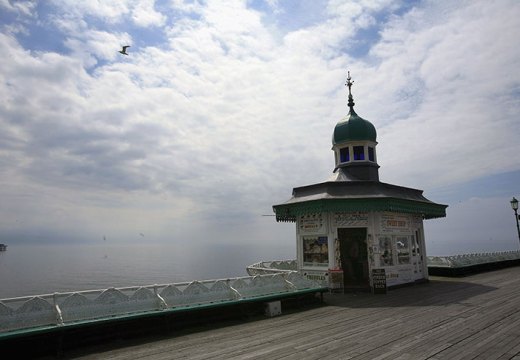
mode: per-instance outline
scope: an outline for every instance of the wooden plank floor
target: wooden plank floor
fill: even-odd
[[[393,290],[385,295],[357,294],[325,294],[325,305],[272,318],[267,318],[199,331],[181,333],[168,338],[152,339],[144,343],[126,343],[118,349],[82,349],[80,354],[65,354],[74,358],[85,359],[254,359],[282,359],[286,360],[327,359],[341,360],[346,359],[448,359],[452,360],[475,359],[520,359],[520,266],[460,278],[448,278],[432,277],[429,283]]]

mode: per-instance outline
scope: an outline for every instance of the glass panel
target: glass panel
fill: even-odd
[[[415,234],[416,234],[415,238],[416,250],[417,255],[420,255],[421,254],[420,245],[419,241],[420,241],[419,235],[419,231],[416,231]]]
[[[372,147],[368,147],[368,156],[369,160],[373,162],[375,161],[374,158],[374,148]]]
[[[340,162],[346,162],[350,161],[349,154],[349,148],[347,147],[345,148],[340,149]]]
[[[364,147],[362,146],[354,146],[353,148],[354,156],[354,160],[363,160],[365,159],[364,152]]]
[[[328,266],[328,242],[326,236],[304,236],[303,239],[303,258],[304,266]]]
[[[410,262],[409,237],[405,236],[397,236],[396,239],[397,256],[398,260],[398,264],[409,264]]]
[[[380,265],[383,266],[389,266],[393,265],[393,253],[391,237],[387,236],[381,236],[383,237],[379,237],[379,246],[381,255],[380,256]]]

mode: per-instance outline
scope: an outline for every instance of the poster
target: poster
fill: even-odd
[[[392,238],[389,236],[380,236],[379,239],[380,262],[380,266],[390,266],[394,265],[393,260],[393,253]]]
[[[328,238],[325,236],[303,236],[303,266],[328,266]]]

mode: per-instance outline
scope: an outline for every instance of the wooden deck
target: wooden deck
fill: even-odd
[[[393,290],[386,295],[356,294],[325,294],[325,306],[313,307],[272,318],[265,318],[217,327],[210,327],[173,334],[168,337],[148,339],[139,343],[125,342],[119,344],[117,349],[88,348],[76,353],[66,353],[66,357],[90,359],[288,359],[304,360],[309,359],[414,359],[520,359],[520,266],[460,278],[448,278],[432,277],[429,283]]]

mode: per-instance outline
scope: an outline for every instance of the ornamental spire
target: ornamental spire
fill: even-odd
[[[350,71],[348,71],[347,82],[344,84],[348,87],[349,91],[348,100],[348,105],[350,109],[351,112],[354,112],[353,108],[355,104],[353,100],[353,97],[351,91],[351,86],[352,86],[354,81],[351,81],[352,79],[350,75]]]

